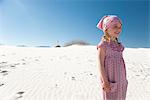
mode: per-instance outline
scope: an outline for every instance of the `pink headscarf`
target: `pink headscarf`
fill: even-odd
[[[118,22],[119,21],[122,25],[122,21],[119,19],[120,18],[115,15],[107,15],[103,17],[102,18],[97,25],[97,29],[98,27],[99,29],[104,31],[110,27],[111,26]]]

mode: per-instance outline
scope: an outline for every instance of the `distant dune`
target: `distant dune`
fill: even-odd
[[[25,45],[17,45],[17,47],[28,47]]]
[[[75,40],[68,42],[64,44],[64,47],[74,45],[91,45],[89,43],[82,40]]]
[[[51,46],[37,46],[35,47],[40,47],[49,48]]]

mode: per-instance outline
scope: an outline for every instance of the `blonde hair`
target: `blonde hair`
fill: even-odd
[[[104,41],[110,42],[110,40],[111,36],[107,33],[107,28],[104,32],[103,30],[104,34],[105,35],[103,35],[101,40]],[[119,42],[117,37],[116,36],[115,41],[118,45],[119,44],[121,43]]]

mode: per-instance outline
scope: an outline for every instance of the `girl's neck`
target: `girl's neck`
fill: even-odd
[[[116,41],[116,38],[114,37],[110,37],[111,42],[112,41]]]
[[[111,41],[114,43],[116,43],[118,46],[120,44],[117,39],[116,37],[111,37],[110,40]]]

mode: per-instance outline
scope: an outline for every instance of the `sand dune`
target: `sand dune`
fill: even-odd
[[[0,46],[0,100],[102,100],[101,89],[99,77],[99,73],[97,65],[97,53],[96,46],[80,46],[74,45],[74,46],[55,48],[20,47],[6,46]],[[150,49],[139,48],[135,49],[131,48],[125,48],[124,54],[123,52],[126,65],[128,83],[129,81],[127,96],[127,100],[149,100],[150,96],[150,65],[149,61],[150,57]]]

